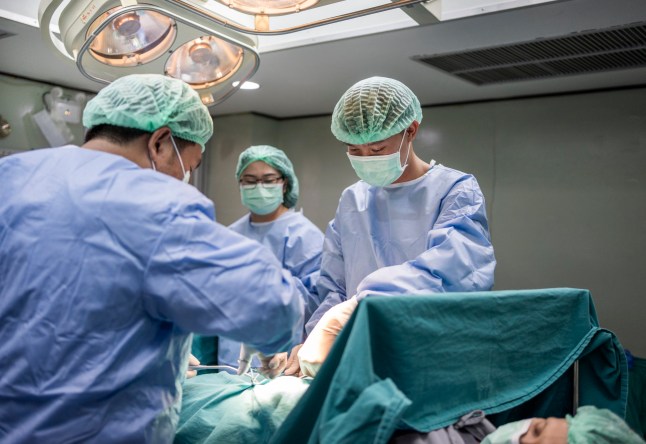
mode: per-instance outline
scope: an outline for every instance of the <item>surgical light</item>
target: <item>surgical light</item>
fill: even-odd
[[[210,106],[221,102],[239,89],[231,84],[234,80],[243,83],[255,73],[258,67],[257,38],[245,35],[215,23],[198,10],[184,8],[173,0],[147,0],[145,4],[134,0],[40,0],[39,19],[42,33],[47,41],[52,43],[60,53],[76,62],[77,67],[86,77],[99,82],[108,83],[122,76],[136,73],[162,73],[185,81],[198,91],[204,103]]]
[[[184,81],[197,89],[207,88],[218,82],[222,82],[230,78],[242,62],[242,49],[227,42],[212,36],[204,36],[184,44],[172,53],[165,67],[166,74]]]
[[[159,13],[145,10],[133,12],[119,16],[111,21],[109,25],[99,32],[90,46],[91,55],[99,61],[108,65],[128,67],[150,62],[168,51],[176,37],[176,25],[174,20]],[[94,32],[108,17],[120,8],[116,7],[109,10],[102,14],[90,25],[85,38],[89,38]]]
[[[226,5],[241,12],[253,14],[280,15],[298,12],[311,7],[319,3],[319,0],[217,0]]]

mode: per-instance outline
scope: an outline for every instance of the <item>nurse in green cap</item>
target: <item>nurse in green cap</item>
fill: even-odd
[[[319,276],[323,241],[323,233],[302,212],[295,209],[299,196],[299,182],[292,163],[282,150],[268,145],[250,146],[239,155],[236,171],[236,178],[239,184],[242,203],[250,212],[228,227],[234,231],[259,242],[269,248],[290,275],[301,294],[305,305],[305,319],[307,320],[319,305],[319,300],[316,285]],[[221,337],[218,346],[218,363],[233,366],[237,365],[241,350],[240,343]],[[276,367],[276,372],[281,371],[283,366]],[[251,366],[258,366],[260,362],[254,362]],[[243,353],[242,360],[249,359]]]

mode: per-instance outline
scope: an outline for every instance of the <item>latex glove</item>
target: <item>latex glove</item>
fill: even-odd
[[[200,362],[194,355],[190,354],[189,356],[188,365],[198,365],[201,363]],[[193,377],[197,375],[197,370],[188,371],[187,369],[186,374],[186,379],[192,378]]]
[[[282,373],[286,365],[287,357],[287,353],[279,353],[272,355],[265,355],[248,345],[241,344],[239,363],[237,374],[241,375],[245,373],[249,370],[254,355],[257,355],[261,363],[261,367],[258,369],[261,374],[270,379],[272,379]]]
[[[286,366],[287,360],[287,352],[279,353],[270,356],[266,356],[259,352],[258,355],[262,365],[259,371],[261,374],[270,379],[273,379],[282,373]]]
[[[238,367],[237,374],[240,375],[245,374],[249,369],[251,365],[253,355],[257,354],[258,352],[256,349],[243,343],[241,345],[239,357],[238,362]]]
[[[302,374],[298,357],[298,352],[303,345],[304,344],[299,344],[294,346],[291,351],[287,360],[286,367],[284,373],[287,376],[292,376],[301,377]]]
[[[333,345],[336,338],[351,316],[358,304],[355,295],[351,298],[333,307],[325,313],[316,325],[298,352],[298,357],[301,371],[303,375],[314,377],[318,372]]]

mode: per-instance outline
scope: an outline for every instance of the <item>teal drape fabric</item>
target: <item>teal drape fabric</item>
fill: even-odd
[[[627,394],[627,370],[623,349],[612,333],[599,327],[590,293],[585,289],[553,289],[439,294],[425,296],[369,297],[362,301],[351,319],[338,338],[329,356],[309,389],[271,440],[275,443],[302,442],[321,442],[384,443],[389,439],[378,431],[399,428],[429,431],[449,425],[468,412],[480,409],[489,415],[498,413],[500,422],[519,415],[524,417],[567,413],[572,404],[571,381],[568,370],[578,358],[580,363],[580,404],[607,408],[624,418]],[[377,397],[365,395],[386,384],[390,394]],[[332,424],[335,432],[334,438],[328,441]],[[376,416],[365,415],[368,410]]]
[[[646,359],[634,357],[633,366],[629,371],[629,390],[627,406],[626,419],[628,423],[641,437],[646,438]]]
[[[259,383],[253,385],[247,375],[240,376],[220,373],[200,375],[184,381],[182,403],[177,433],[173,444],[229,444],[252,443],[257,444],[266,443],[298,401],[309,385],[311,380],[285,376],[270,380],[259,377]]]
[[[218,364],[218,337],[205,336],[199,335],[194,335],[191,346],[191,353],[204,365],[214,365]]]

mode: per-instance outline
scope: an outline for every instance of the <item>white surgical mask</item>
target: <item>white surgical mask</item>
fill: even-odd
[[[398,151],[389,155],[369,156],[356,156],[347,154],[352,166],[359,178],[363,180],[370,185],[380,187],[392,184],[396,180],[402,175],[404,170],[407,166],[407,162],[410,151],[410,142],[407,148],[408,149],[405,162],[402,167],[400,157],[400,152],[407,132],[404,132]]]

